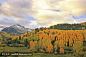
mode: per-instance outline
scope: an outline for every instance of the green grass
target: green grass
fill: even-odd
[[[74,54],[62,54],[64,55],[56,54],[58,55],[53,54],[49,54],[37,53],[33,53],[33,55],[31,56],[17,56],[20,57],[76,57],[74,56],[72,55]],[[4,48],[5,51],[9,51],[14,52],[16,51],[21,52],[29,52],[29,49],[26,47],[0,47],[1,51],[0,49],[0,52],[2,52]],[[16,56],[6,56],[9,57],[18,57]],[[83,56],[86,57],[86,54]],[[4,57],[5,56],[0,56],[0,57]],[[79,57],[79,56],[78,55],[78,57]]]
[[[61,55],[57,54],[58,55],[50,54],[45,54],[39,53],[35,53],[31,56],[17,56],[20,57],[75,57],[71,54],[65,54]],[[6,56],[9,57],[15,57],[13,56]],[[4,57],[3,55],[2,57]]]
[[[29,49],[26,47],[0,47],[0,49],[4,49],[5,51],[16,52],[14,51],[23,52],[29,52]]]
[[[56,54],[58,55],[50,54],[46,54],[38,53],[34,53],[33,56],[17,56],[20,57],[80,57],[78,56],[73,56],[73,54],[62,54],[64,55]],[[6,56],[9,57],[17,57],[15,56]],[[86,54],[83,56],[86,57]],[[5,56],[0,56],[3,57]]]
[[[37,56],[44,57],[73,57],[73,55],[71,54],[62,54],[64,55],[56,54],[58,55],[50,54],[44,54],[36,53],[32,56],[35,57],[39,57]]]

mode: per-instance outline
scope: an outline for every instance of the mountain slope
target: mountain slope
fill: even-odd
[[[4,31],[12,35],[18,35],[23,34],[27,32],[33,31],[33,29],[25,28],[25,27],[18,24],[17,25],[13,25],[9,27],[4,28],[2,31]]]
[[[0,39],[3,39],[1,38],[6,39],[11,38],[10,34],[5,33],[7,32],[1,31],[0,32]]]
[[[0,31],[4,29],[5,27],[4,26],[0,26]]]

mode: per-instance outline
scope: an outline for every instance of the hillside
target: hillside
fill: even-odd
[[[9,27],[4,28],[2,31],[4,31],[8,33],[8,34],[15,35],[19,35],[23,34],[27,32],[33,31],[33,29],[25,28],[25,27],[18,24],[17,25],[13,25]]]
[[[70,50],[74,50],[74,47],[77,51],[77,52],[81,51],[81,49],[83,46],[79,48],[79,46],[83,45],[83,41],[86,41],[86,30],[65,30],[51,29],[45,29],[41,30],[38,30],[38,33],[36,30],[23,34],[19,36],[19,39],[22,40],[26,41],[26,43],[29,43],[25,45],[29,45],[28,44],[30,45],[30,50],[32,51],[36,51],[36,53],[39,49],[40,52],[47,52],[51,53],[55,52],[59,52],[58,49],[59,47],[61,50],[61,47],[64,51],[64,49],[67,50],[64,48],[69,47],[73,48]],[[69,51],[67,52],[71,52],[73,51]],[[81,45],[78,45],[79,44]]]
[[[42,30],[38,29],[34,30],[35,31],[28,32],[24,34],[22,34],[19,36],[12,36],[11,38],[7,39],[5,40],[7,41],[2,42],[4,41],[0,42],[3,44],[1,44],[3,47],[4,44],[11,47],[28,47],[29,48],[31,52],[38,52],[54,54],[54,53],[57,54],[58,52],[58,54],[62,52],[63,53],[73,53],[73,51],[77,52],[77,53],[81,51],[82,51],[83,45],[83,41],[86,41],[86,30],[63,30],[53,29],[49,29],[45,28],[47,29],[40,29]]]
[[[83,45],[83,42],[86,42],[86,30],[83,29],[83,30],[81,29],[81,30],[73,30],[71,29],[71,30],[60,30],[60,29],[55,29],[53,25],[53,29],[52,28],[40,28],[40,29],[36,28],[34,31],[31,31],[31,32],[27,32],[25,34],[21,34],[20,36],[11,36],[5,33],[1,33],[1,36],[3,39],[4,37],[2,36],[4,34],[5,37],[5,34],[7,35],[6,37],[9,36],[8,39],[5,38],[5,41],[1,40],[1,45],[3,46],[4,44],[5,46],[7,45],[7,46],[9,46],[9,47],[28,47],[30,49],[31,52],[50,53],[50,54],[57,54],[58,53],[58,54],[61,54],[62,53],[64,54],[64,53],[73,53],[73,52],[79,53],[79,52],[82,52],[83,50],[85,50],[84,45]],[[66,25],[68,25],[67,27],[70,28],[72,25],[76,26],[74,27],[76,29],[76,27],[79,27],[80,26],[80,27],[85,27],[85,25],[82,24],[66,24],[66,25],[65,24],[61,24],[62,26],[61,27],[65,27]],[[71,25],[70,27],[69,25]],[[65,26],[62,25],[65,25]],[[9,38],[9,37],[11,37]],[[59,24],[58,24],[59,25]],[[69,26],[69,27],[68,27]],[[84,48],[84,49],[83,48]]]
[[[84,23],[81,23],[81,25],[85,25],[86,27],[86,22],[82,22]]]
[[[6,39],[11,38],[10,34],[5,33],[7,32],[1,31],[0,32],[0,39]]]
[[[50,26],[49,29],[54,29],[67,30],[85,30],[86,28],[86,22],[82,23],[76,24],[66,24],[68,23],[54,25],[55,26]]]

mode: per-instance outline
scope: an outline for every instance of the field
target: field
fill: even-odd
[[[74,56],[73,54],[62,54],[64,55],[56,54],[58,55],[53,54],[49,54],[37,53],[33,53],[33,56],[17,56],[20,57],[80,57],[78,55]],[[16,51],[21,52],[29,52],[29,49],[26,47],[0,47],[0,52],[4,51],[8,51],[9,53],[9,51],[14,52]],[[6,56],[9,57],[18,57],[16,56]],[[83,56],[86,57],[86,54]],[[0,56],[1,57],[6,57],[4,56]]]
[[[0,47],[0,49],[5,49],[3,50],[10,52],[8,51],[13,52],[17,51],[20,52],[28,52],[30,50],[26,47]]]

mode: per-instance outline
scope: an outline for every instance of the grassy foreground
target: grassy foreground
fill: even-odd
[[[31,56],[6,56],[9,57],[80,57],[77,55],[78,56],[73,56],[73,54],[62,54],[64,55],[56,54],[58,55],[53,54],[49,54],[37,53],[33,53],[33,55]],[[4,51],[8,51],[9,53],[9,51],[14,52],[16,51],[21,52],[29,52],[29,49],[26,47],[0,47],[0,52]],[[83,56],[86,57],[86,54]],[[1,57],[6,57],[4,56],[0,56]]]
[[[57,55],[46,54],[38,53],[34,53],[33,56],[17,56],[20,57],[80,57],[78,56],[73,56],[73,54],[65,54],[61,55],[57,54]],[[9,57],[18,57],[16,56],[6,56]],[[4,57],[5,56],[0,56],[0,57]],[[86,57],[86,55],[83,56]]]

